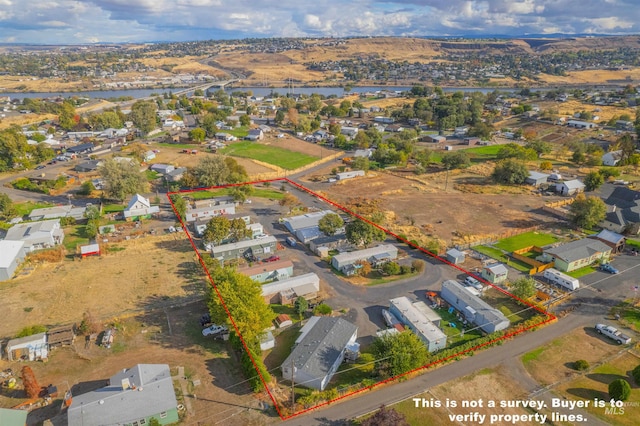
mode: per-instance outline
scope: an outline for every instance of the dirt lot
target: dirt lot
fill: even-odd
[[[378,203],[378,207],[387,212],[386,227],[414,238],[412,233],[418,231],[427,236],[443,240],[448,244],[452,242],[459,243],[475,238],[483,238],[506,231],[554,222],[550,219],[534,212],[552,197],[543,197],[529,193],[517,194],[506,192],[509,188],[504,188],[504,193],[485,194],[465,193],[460,190],[470,190],[469,185],[484,187],[487,179],[483,176],[466,172],[449,174],[448,183],[445,172],[416,181],[412,173],[407,173],[405,177],[394,176],[388,173],[370,172],[366,177],[349,180],[332,184],[327,183],[317,184],[305,182],[334,201],[347,205],[363,199]],[[327,176],[332,166],[329,165],[326,170]],[[447,191],[443,192],[446,184]]]
[[[32,324],[52,325],[79,322],[84,312],[89,310],[98,318],[107,318],[139,309],[182,302],[201,297],[204,283],[198,266],[194,263],[195,257],[188,241],[182,233],[118,242],[116,251],[108,252],[104,256],[64,262],[57,264],[40,264],[29,276],[22,276],[0,285],[0,310],[4,315],[0,331],[0,336],[11,337],[24,327]]]

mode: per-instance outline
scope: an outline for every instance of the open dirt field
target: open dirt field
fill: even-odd
[[[575,71],[567,72],[567,76],[560,76],[545,74],[539,74],[540,80],[548,84],[603,84],[608,83],[627,84],[632,84],[640,80],[640,67],[626,70],[597,70]]]
[[[310,185],[333,200],[347,206],[362,198],[378,203],[378,207],[387,213],[386,225],[394,232],[399,232],[414,238],[412,231],[443,240],[448,244],[452,241],[460,243],[473,238],[483,238],[510,230],[544,224],[548,218],[537,215],[532,211],[541,207],[549,198],[526,194],[482,194],[464,193],[454,188],[460,185],[478,184],[482,187],[485,177],[466,173],[458,175],[451,173],[446,184],[446,175],[431,177],[429,181],[416,181],[410,173],[404,178],[381,172],[370,172],[366,177],[349,180],[333,184],[324,183]]]
[[[0,329],[0,336],[12,337],[25,326],[40,324],[48,326],[59,324],[79,323],[84,312],[89,311],[97,318],[107,318],[140,309],[167,305],[168,300],[172,304],[199,298],[203,296],[204,282],[200,269],[194,262],[195,258],[191,247],[184,234],[176,234],[138,239],[116,243],[119,251],[108,252],[102,256],[53,264],[39,264],[29,276],[22,276],[0,285],[0,309],[4,317]]]
[[[557,109],[560,116],[573,116],[574,113],[582,112],[583,111],[590,112],[595,116],[599,116],[598,122],[610,120],[613,116],[619,116],[623,114],[628,114],[633,119],[635,116],[635,108],[626,108],[611,106],[600,106],[586,103],[576,100],[570,100],[566,102],[545,101],[536,103],[540,108],[541,110],[550,109]]]

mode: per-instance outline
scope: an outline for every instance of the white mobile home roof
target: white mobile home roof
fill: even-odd
[[[23,241],[0,240],[0,268],[9,268],[17,257],[22,257],[24,253],[23,251],[25,242]]]
[[[312,289],[315,291],[307,291],[307,293],[317,292],[320,290],[319,283],[319,278],[317,274],[313,273],[308,273],[303,275],[292,277],[288,279],[266,284],[262,286],[262,294],[265,296],[274,294],[291,289],[308,290]]]
[[[290,217],[284,219],[285,226],[289,229],[290,232],[294,232],[299,229],[317,226],[320,219],[329,213],[333,213],[329,210],[322,211],[309,213],[302,215]]]
[[[366,249],[343,253],[341,253],[333,257],[332,262],[335,267],[339,267],[356,262],[357,261],[367,259],[373,256],[385,253],[389,254],[393,258],[397,258],[397,248],[390,244],[386,244]]]
[[[214,246],[211,250],[212,256],[216,257],[216,253],[254,247],[262,245],[266,246],[271,244],[275,244],[277,241],[274,236],[269,236],[264,238],[259,239],[245,240],[234,243],[226,244],[218,246]]]
[[[446,335],[431,321],[427,317],[427,316],[406,297],[402,296],[390,300],[391,305],[404,315],[404,317],[412,326],[430,342],[433,342],[442,339],[446,339]]]

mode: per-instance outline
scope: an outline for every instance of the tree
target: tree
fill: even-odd
[[[319,220],[318,225],[319,229],[326,235],[329,236],[334,235],[339,229],[343,227],[344,223],[343,219],[339,215],[335,213],[328,213]]]
[[[353,169],[358,170],[368,171],[370,167],[370,162],[368,158],[364,156],[360,156],[355,158],[352,163]]]
[[[223,216],[216,216],[207,222],[206,228],[203,234],[203,237],[206,241],[213,242],[218,246],[224,239],[228,237],[231,227],[231,223],[227,217]]]
[[[294,206],[295,206],[299,204],[299,202],[298,198],[293,195],[287,192],[279,202],[280,206],[288,207],[290,211]]]
[[[83,182],[81,186],[81,188],[78,192],[78,194],[83,195],[89,195],[96,189],[92,181],[90,180],[86,180],[88,181]]]
[[[302,318],[305,312],[307,311],[308,307],[308,302],[304,297],[300,296],[295,300],[294,304],[294,308],[296,312],[299,316],[299,318]]]
[[[73,129],[78,123],[75,108],[70,100],[65,100],[62,104],[58,119],[61,128],[68,131]]]
[[[469,157],[467,153],[463,151],[453,151],[455,152],[445,153],[441,160],[446,169],[452,169],[463,168],[469,165],[470,161]]]
[[[24,389],[28,398],[33,399],[38,398],[41,390],[41,388],[38,383],[32,370],[30,366],[24,366],[21,370],[21,375],[20,375]]]
[[[151,417],[148,422],[148,426],[161,426],[161,425],[160,421],[156,418],[155,417]]]
[[[528,170],[523,162],[512,158],[508,158],[499,162],[496,166],[492,174],[492,177],[495,182],[505,184],[520,184],[524,183],[528,176]]]
[[[202,158],[195,167],[193,167],[192,172],[199,185],[206,187],[217,186],[228,182],[231,174],[231,172],[223,157],[219,156],[208,156]]]
[[[236,218],[230,221],[229,237],[235,241],[239,241],[245,238],[251,237],[252,231],[248,228],[246,224],[242,218]]]
[[[532,140],[534,141],[529,142],[524,146],[527,148],[532,149],[537,153],[538,157],[539,157],[545,154],[549,154],[551,152],[552,148],[550,144],[546,142],[537,140]]]
[[[631,391],[631,387],[629,383],[624,379],[616,379],[610,383],[608,389],[609,397],[617,401],[624,401],[628,399],[630,395]]]
[[[224,306],[217,293],[210,285],[208,305],[212,321],[218,324],[226,324],[231,325],[227,309],[243,338],[247,343],[254,342],[259,338],[266,328],[270,327],[275,315],[271,308],[263,299],[261,285],[246,275],[236,272],[234,267],[220,267],[216,268],[208,267],[216,287],[224,301]],[[209,258],[204,262],[218,262]]]
[[[635,367],[632,371],[632,377],[633,377],[636,384],[640,385],[640,363],[639,365]]]
[[[281,125],[284,121],[285,116],[284,111],[280,110],[279,110],[276,112],[275,119],[276,124]]]
[[[239,121],[241,126],[249,126],[251,123],[251,119],[248,114],[244,114],[239,117]]]
[[[198,127],[189,131],[188,135],[190,140],[198,142],[201,142],[205,140],[207,134],[205,129]]]
[[[346,233],[346,237],[349,242],[357,246],[364,246],[366,247],[374,241],[384,241],[386,234],[380,229],[368,223],[358,219],[353,221],[346,225],[345,229]]]
[[[587,191],[593,191],[599,188],[604,182],[604,177],[600,172],[596,171],[591,171],[584,177],[585,189]]]
[[[147,134],[152,130],[156,128],[157,122],[156,110],[157,106],[153,101],[137,101],[132,105],[131,110],[130,117],[134,124],[143,134]]]
[[[375,339],[372,343],[372,352],[377,360],[376,364],[376,368],[379,374],[383,377],[393,377],[410,371],[424,365],[428,358],[428,352],[426,347],[417,335],[407,330],[398,334],[390,335],[385,335]]]
[[[574,362],[574,368],[579,371],[583,371],[588,370],[590,366],[588,362],[589,361],[583,360],[585,359],[581,359]]]
[[[396,262],[387,262],[382,266],[382,270],[384,274],[391,275],[396,275],[400,274],[401,270],[400,265]]]
[[[607,209],[605,203],[598,197],[593,196],[587,197],[583,194],[579,194],[569,208],[571,221],[580,227],[588,229],[592,228],[605,218]]]
[[[105,182],[105,187],[104,192],[107,197],[121,201],[125,199],[127,195],[146,192],[148,188],[148,183],[144,174],[140,172],[138,164],[133,161],[117,161],[114,159],[106,159],[98,171]]]
[[[11,199],[8,195],[4,193],[0,193],[0,215],[6,219],[12,218],[15,214],[15,208]]]
[[[180,218],[184,220],[185,218],[187,208],[187,204],[184,198],[179,194],[171,194],[170,197],[173,204],[173,206],[177,214]]]
[[[409,426],[409,424],[406,420],[404,415],[392,408],[388,408],[382,405],[379,410],[370,417],[361,422],[361,426],[405,426]]]
[[[512,283],[510,288],[513,295],[521,299],[526,300],[536,294],[535,280],[531,278],[524,277],[519,279]]]
[[[553,165],[551,161],[542,161],[540,164],[540,169],[546,171],[551,170],[553,169]]]

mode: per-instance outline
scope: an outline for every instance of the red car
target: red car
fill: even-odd
[[[275,255],[262,260],[264,261],[262,262],[272,262],[279,261],[280,259],[280,257]]]

